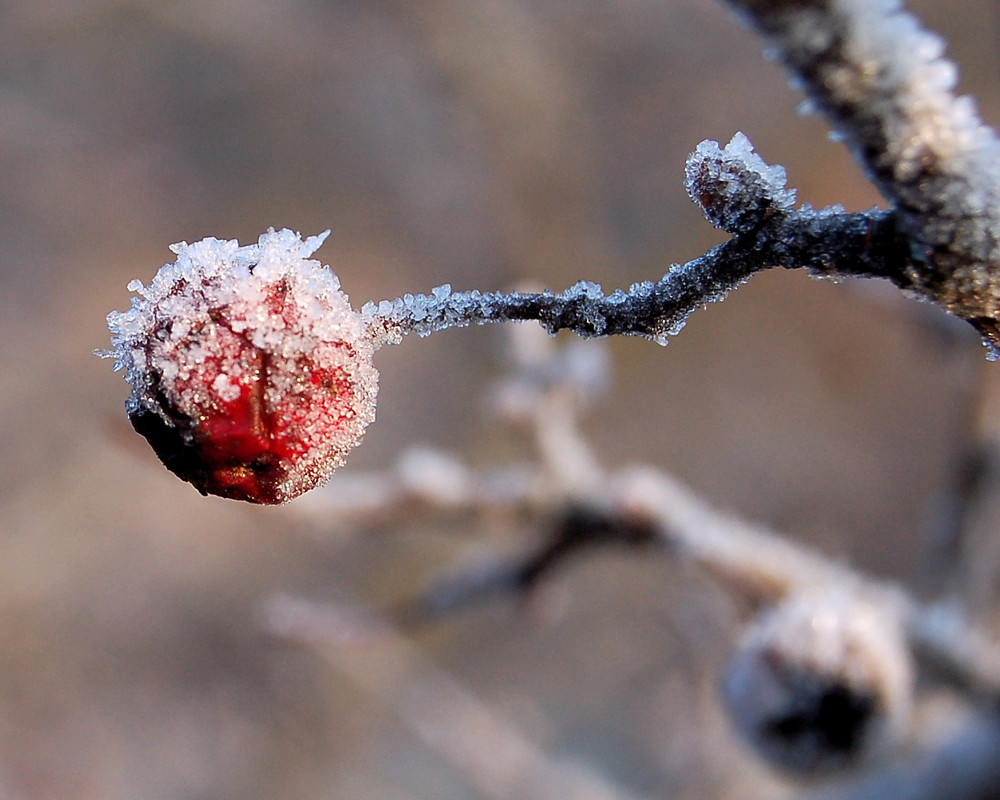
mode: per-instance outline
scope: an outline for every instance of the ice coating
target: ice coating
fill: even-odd
[[[371,362],[373,349],[358,312],[352,308],[333,271],[310,258],[329,232],[303,240],[291,230],[269,230],[253,246],[212,238],[172,246],[177,261],[163,266],[148,287],[135,280],[128,287],[137,294],[129,311],[108,314],[115,368],[122,369],[133,390],[126,406],[132,425],[147,438],[167,467],[205,493],[260,503],[283,503],[327,480],[374,419],[378,374]]]
[[[599,284],[582,280],[562,292],[545,291],[535,293],[509,292],[452,291],[449,285],[438,286],[430,295],[406,295],[397,299],[366,303],[361,309],[361,317],[376,347],[398,343],[409,333],[425,336],[449,328],[496,323],[534,320],[553,335],[562,330],[570,330],[585,338],[618,335],[641,336],[663,345],[683,328],[689,314],[707,303],[723,299],[729,291],[745,281],[756,269],[748,262],[736,262],[724,269],[714,269],[712,259],[702,258],[684,265],[675,265],[657,282],[634,283],[627,292],[619,288],[606,295]]]
[[[599,284],[581,280],[563,292],[520,293],[484,292],[476,290],[456,292],[447,284],[434,288],[430,294],[407,294],[394,300],[383,300],[378,303],[368,302],[361,309],[361,316],[377,346],[397,343],[409,332],[423,337],[448,328],[535,319],[552,334],[566,327],[586,338],[625,331],[609,330],[609,316],[624,311],[629,298],[620,290],[607,297]]]
[[[938,36],[921,28],[915,17],[903,11],[898,2],[865,3],[858,0],[839,0],[838,6],[844,19],[849,58],[855,63],[874,66],[871,75],[844,67],[831,71],[832,91],[836,100],[868,105],[858,120],[849,120],[847,142],[856,152],[872,154],[866,159],[877,185],[904,212],[908,229],[921,244],[922,255],[929,263],[914,271],[916,282],[926,284],[933,299],[967,318],[1000,316],[1000,285],[996,266],[1000,261],[1000,144],[993,130],[979,118],[973,100],[952,93],[957,81],[957,67],[944,57],[944,43]],[[883,150],[874,148],[871,140],[887,142]]]
[[[709,220],[718,227],[734,234],[751,230],[775,212],[790,210],[795,203],[795,191],[786,188],[786,171],[779,165],[770,166],[755,152],[748,138],[738,131],[724,149],[713,140],[702,141],[688,159],[685,167],[686,187],[690,197],[701,206]]]

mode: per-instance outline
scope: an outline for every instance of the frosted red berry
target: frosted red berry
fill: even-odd
[[[126,408],[134,429],[145,436],[166,467],[204,493],[265,504],[283,503],[327,480],[359,440],[374,417],[378,375],[371,362],[374,349],[358,312],[351,307],[332,270],[309,258],[326,235],[302,240],[296,233],[284,230],[265,233],[256,245],[240,247],[237,242],[212,239],[173,246],[178,261],[163,266],[148,288],[135,281],[128,287],[139,294],[129,311],[109,314],[116,368],[124,367],[133,391]]]

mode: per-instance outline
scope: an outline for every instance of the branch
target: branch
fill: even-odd
[[[535,478],[504,487],[502,498],[481,471],[442,455],[406,456],[397,469],[368,479],[383,488],[374,495],[396,501],[361,511],[351,488],[340,492],[336,483],[296,507],[325,528],[344,502],[354,524],[364,526],[388,516],[411,521],[417,509],[437,520],[490,512],[500,506],[545,530],[545,537],[521,556],[466,563],[415,595],[390,602],[373,613],[362,628],[376,632],[386,625],[406,630],[499,598],[527,596],[568,560],[603,545],[653,548],[699,568],[750,614],[747,630],[734,653],[722,687],[736,727],[770,763],[804,776],[869,764],[875,771],[858,786],[896,785],[911,756],[898,752],[910,726],[917,677],[951,686],[973,707],[994,708],[1000,698],[1000,651],[956,609],[920,603],[901,586],[883,583],[772,531],[720,512],[663,472],[647,467],[608,472],[588,447],[576,415],[583,401],[593,398],[594,375],[575,369],[572,351],[587,346],[575,341],[560,349],[535,328],[511,328],[515,368],[500,391],[492,391],[506,422],[527,430],[534,441],[538,463],[521,469]],[[943,744],[930,740],[923,745],[925,759],[946,758]],[[568,468],[559,454],[570,452],[588,468]],[[990,764],[970,755],[970,769],[989,772]],[[845,783],[830,796],[852,796],[853,784]],[[967,786],[961,778],[946,778],[948,786]]]
[[[635,284],[627,291],[618,290],[606,296],[597,284],[582,282],[561,293],[452,292],[449,286],[439,287],[432,295],[408,295],[399,300],[366,305],[362,310],[378,344],[395,343],[412,331],[422,336],[447,328],[510,321],[537,321],[552,334],[564,329],[586,337],[622,335],[641,336],[663,344],[683,327],[690,313],[707,303],[719,301],[757,272],[776,267],[806,269],[825,277],[885,277],[906,288],[910,285],[903,271],[894,216],[889,212],[847,213],[809,209],[777,217],[752,233],[740,235],[685,264],[675,266],[658,281]]]
[[[728,0],[758,29],[816,106],[852,150],[855,157],[897,211],[900,231],[908,237],[910,263],[906,269],[906,280],[923,295],[973,324],[995,349],[1000,343],[1000,144],[994,131],[981,121],[970,98],[953,96],[958,70],[942,56],[945,45],[939,37],[922,29],[914,17],[900,10],[900,3],[863,0]]]

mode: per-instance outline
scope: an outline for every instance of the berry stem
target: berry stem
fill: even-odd
[[[659,281],[633,284],[627,292],[619,289],[606,296],[599,285],[581,281],[563,292],[453,292],[450,286],[439,287],[430,294],[418,294],[364,305],[361,311],[369,336],[376,346],[399,343],[405,334],[416,332],[420,337],[452,327],[515,321],[537,321],[551,334],[567,329],[583,337],[626,335],[644,337],[663,345],[682,328],[691,312],[708,303],[718,301],[759,271],[776,267],[803,268],[823,277],[879,277],[889,279],[902,288],[910,287],[904,269],[907,259],[896,232],[893,212],[876,210],[860,213],[845,213],[838,207],[818,210],[807,208],[776,212],[755,229],[741,233],[687,264],[673,266]]]

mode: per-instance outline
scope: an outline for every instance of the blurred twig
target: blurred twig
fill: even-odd
[[[634,796],[612,785],[581,763],[551,756],[517,730],[515,726],[431,662],[383,620],[345,608],[320,605],[283,596],[273,596],[263,606],[263,625],[273,635],[313,647],[328,663],[393,711],[414,735],[462,775],[479,794],[497,800],[637,800]]]

